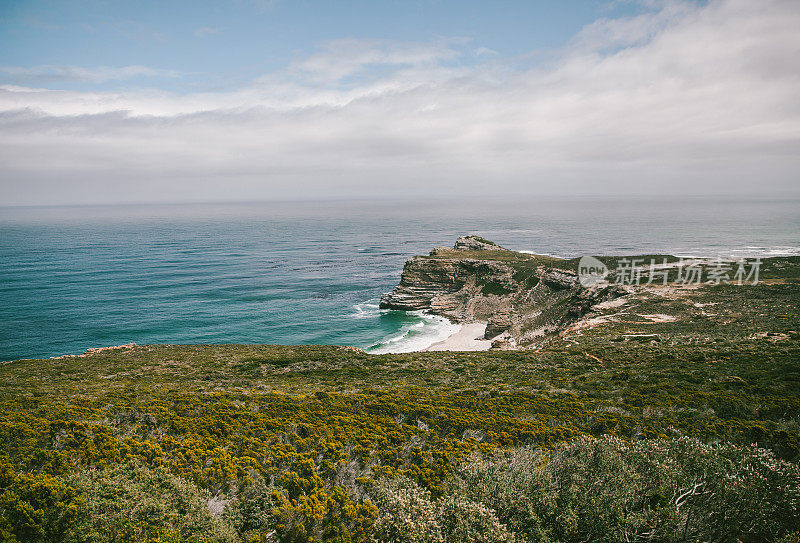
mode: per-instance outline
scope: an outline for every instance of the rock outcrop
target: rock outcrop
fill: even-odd
[[[454,250],[504,250],[502,247],[495,243],[478,236],[472,235],[459,237],[454,246]]]
[[[558,332],[587,313],[594,304],[612,299],[624,293],[621,289],[611,286],[586,288],[581,286],[573,262],[555,258],[514,252],[477,236],[465,236],[458,239],[453,248],[435,248],[429,255],[412,257],[405,263],[400,283],[393,291],[382,296],[380,304],[381,308],[411,311],[424,310],[460,323],[487,321],[486,338],[496,340],[496,348],[508,349],[532,343],[543,336]]]

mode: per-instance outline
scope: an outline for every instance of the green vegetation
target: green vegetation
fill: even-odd
[[[82,513],[73,527],[73,537],[77,540],[88,543],[99,543],[109,541],[140,541],[145,540],[182,541],[193,539],[229,543],[237,542],[237,535],[228,525],[216,521],[208,510],[206,498],[199,488],[182,478],[175,476],[163,467],[148,468],[139,461],[129,460],[100,470],[86,469],[73,472],[65,480],[85,501]]]
[[[436,352],[376,356],[345,347],[236,345],[164,345],[106,350],[79,357],[8,362],[0,365],[0,540],[21,542],[448,541],[795,541],[800,527],[800,333],[800,286],[786,279],[752,286],[724,285],[648,292],[613,310],[614,320],[553,337],[534,350],[469,353]],[[646,319],[647,314],[674,316],[659,322]]]
[[[506,287],[498,281],[486,280],[478,283],[481,288],[481,293],[487,295],[506,295],[514,292],[514,290]]]
[[[628,442],[612,437],[598,439],[582,437],[565,444],[559,444],[550,455],[534,449],[520,449],[511,454],[487,458],[477,455],[458,470],[451,481],[452,493],[488,506],[503,524],[515,533],[518,541],[630,541],[645,540],[668,541],[771,541],[776,534],[800,529],[796,506],[800,490],[800,473],[796,464],[778,461],[767,450],[729,445],[711,447],[693,439],[643,440]]]
[[[512,264],[518,264],[523,267],[529,266],[533,267],[543,265],[556,268],[559,263],[570,263],[573,261],[546,256],[521,253],[500,248],[496,250],[460,250],[440,248],[433,254],[422,257],[422,258],[443,260],[441,259],[468,259],[497,261]],[[577,269],[577,259],[571,269]]]
[[[539,278],[534,274],[532,270],[520,269],[513,275],[513,279],[518,282],[526,284],[529,288],[533,288],[539,283]]]

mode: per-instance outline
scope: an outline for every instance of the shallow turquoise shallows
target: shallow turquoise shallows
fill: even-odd
[[[377,309],[378,297],[397,283],[404,261],[414,254],[425,254],[434,246],[451,245],[460,234],[475,233],[513,249],[569,257],[591,254],[671,253],[680,255],[733,256],[800,254],[800,200],[545,198],[536,200],[461,202],[436,201],[233,204],[39,208],[0,208],[0,360],[77,354],[90,347],[131,343],[256,343],[353,345],[381,352],[419,349],[451,332],[452,326],[442,319]]]

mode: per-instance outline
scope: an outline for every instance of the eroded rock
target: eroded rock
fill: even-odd
[[[609,300],[625,293],[611,286],[585,288],[580,285],[576,271],[572,270],[568,261],[510,251],[492,242],[476,236],[465,236],[458,239],[453,249],[436,248],[427,256],[417,256],[407,260],[402,273],[400,283],[393,291],[382,296],[379,307],[406,311],[425,310],[460,323],[487,321],[485,337],[490,340],[503,334],[506,339],[495,348],[512,348],[519,344],[529,343],[542,336],[558,332],[587,313],[594,304]],[[486,252],[485,258],[481,258],[477,251]]]

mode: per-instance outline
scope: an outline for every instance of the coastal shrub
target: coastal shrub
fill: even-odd
[[[774,541],[800,529],[800,473],[796,464],[777,459],[772,452],[755,447],[726,444],[714,447],[692,439],[624,441],[610,436],[601,438],[582,437],[558,446],[549,454],[528,448],[492,457],[474,457],[456,472],[449,488],[494,510],[500,521],[516,532],[518,540],[535,542],[624,541]]]
[[[81,511],[90,505],[87,478],[108,477],[106,518],[119,518],[116,534],[123,534],[125,512],[137,514],[128,489],[148,486],[112,473],[130,464],[179,479],[201,502],[212,495],[234,507],[252,498],[248,522],[235,525],[240,540],[372,540],[372,523],[382,516],[382,529],[392,525],[391,502],[379,512],[365,498],[374,498],[372,482],[405,477],[427,493],[442,540],[450,537],[442,508],[447,498],[490,509],[517,541],[570,541],[609,530],[613,538],[653,533],[653,541],[693,539],[721,540],[731,534],[743,541],[772,540],[798,531],[791,467],[798,458],[800,348],[796,342],[749,339],[676,343],[609,342],[586,331],[581,344],[538,351],[367,355],[357,350],[312,346],[151,346],[78,358],[7,363],[0,367],[0,454],[8,458],[9,471],[0,540],[18,538],[19,527],[39,524],[49,540],[70,540],[76,523],[102,533]],[[181,539],[183,533],[171,515],[182,502],[163,493],[162,530],[146,524],[130,530],[131,538]],[[36,497],[25,495],[19,481],[33,478],[49,483],[55,515],[39,504],[30,523],[21,514]],[[621,437],[620,442],[585,442],[578,451],[569,442],[577,435]],[[748,442],[773,450],[775,457],[749,447]],[[247,492],[263,483],[258,500]],[[693,436],[683,443],[670,438]],[[688,490],[679,506],[674,501]],[[112,505],[117,498],[129,505]]]
[[[264,479],[259,478],[228,504],[223,516],[228,519],[243,541],[251,542],[266,541],[294,542],[327,541],[342,543],[365,541],[378,513],[376,508],[370,501],[356,502],[344,488],[337,486],[330,490],[321,485],[321,480],[311,477],[312,484],[304,488],[294,485],[289,488],[267,483]],[[305,479],[295,472],[286,472],[278,479],[294,481]]]
[[[404,476],[391,479],[382,479],[375,483],[370,492],[371,499],[379,509],[379,514],[374,526],[371,541],[375,543],[395,542],[400,543],[444,543],[444,538],[439,520],[439,511],[432,499],[430,491],[421,488],[415,483]]]
[[[487,295],[494,295],[501,296],[509,294],[514,291],[498,281],[487,280],[478,284],[482,286],[481,293]]]
[[[410,479],[402,476],[390,479],[381,479],[372,486],[370,492],[380,512],[371,535],[372,542],[424,543],[509,543],[514,541],[514,536],[499,521],[494,511],[486,505],[472,501],[463,495],[450,495],[434,500],[430,492],[420,487]]]
[[[275,528],[276,541],[283,543],[304,543],[312,541],[327,541],[335,543],[349,543],[365,540],[372,527],[378,512],[374,505],[368,501],[360,503],[354,502],[343,488],[337,487],[327,492],[325,488],[320,487],[307,494],[303,494],[292,500],[286,490],[272,490],[272,523]]]
[[[236,534],[227,522],[213,517],[208,509],[206,495],[191,483],[160,468],[152,469],[132,461],[100,470],[88,470],[77,472],[69,477],[69,482],[84,499],[86,505],[76,522],[67,541],[74,543],[149,542],[154,540],[167,541],[188,541],[200,543],[233,543],[237,541]]]
[[[516,282],[526,284],[529,288],[533,288],[537,286],[539,282],[539,279],[534,270],[522,269],[514,273],[513,278]]]
[[[16,542],[26,543],[55,542],[62,542],[83,510],[83,500],[73,488],[60,479],[44,473],[33,474],[17,473],[11,464],[0,458],[0,537],[3,542],[11,543]]]
[[[514,536],[499,521],[494,511],[485,505],[472,501],[461,495],[442,497],[438,503],[438,518],[446,542],[451,543],[510,543],[514,541]]]
[[[274,525],[272,511],[272,494],[274,487],[270,485],[262,478],[258,478],[240,494],[234,499],[229,502],[222,515],[245,541],[257,540],[265,540],[274,530]]]
[[[544,521],[553,517],[555,504],[551,492],[550,483],[544,473],[549,461],[549,454],[539,449],[523,448],[513,453],[488,456],[478,453],[471,455],[464,464],[456,470],[448,485],[450,494],[463,496],[489,507],[504,525],[517,536],[517,541],[531,541],[542,542],[549,541],[549,528]]]

